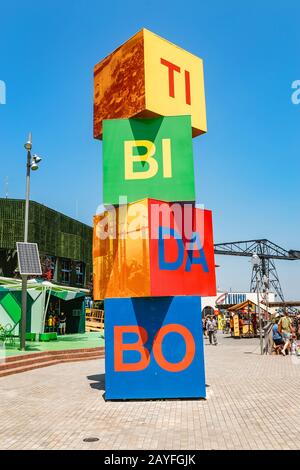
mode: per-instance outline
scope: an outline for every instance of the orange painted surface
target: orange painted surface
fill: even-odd
[[[145,91],[144,68],[144,46],[143,31],[140,31],[120,47],[95,66],[94,71],[94,137],[98,139],[102,139],[102,121],[105,119],[112,119],[123,118],[136,115],[145,109]]]
[[[195,342],[192,334],[185,326],[178,324],[169,324],[163,326],[158,332],[154,340],[153,347],[153,353],[157,363],[158,363],[161,368],[170,372],[179,372],[184,370],[188,368],[192,362],[194,358],[195,354]],[[183,337],[186,345],[186,353],[183,359],[177,363],[173,363],[166,360],[163,354],[162,349],[162,344],[165,337],[168,333],[173,333],[174,331]]]
[[[93,295],[95,300],[99,299],[119,297],[142,297],[150,295],[150,268],[148,222],[148,216],[143,212],[148,210],[147,200],[134,203],[116,208],[116,239],[113,238],[113,234],[104,240],[98,237],[108,226],[114,226],[113,215],[109,213],[94,216],[93,261],[94,285]],[[139,211],[140,216],[136,220],[136,211]]]
[[[123,326],[114,326],[114,368],[116,372],[133,371],[139,371],[145,369],[149,366],[150,360],[150,355],[148,349],[143,346],[147,342],[148,336],[147,331],[143,327],[136,325],[125,325]],[[140,359],[138,362],[130,363],[125,363],[123,359],[123,351],[138,351],[140,355]],[[137,341],[134,343],[123,343],[123,333],[135,333],[137,336]]]

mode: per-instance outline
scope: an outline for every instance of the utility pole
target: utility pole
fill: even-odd
[[[260,347],[261,355],[263,355],[263,341],[262,322],[262,318],[260,304],[259,282],[259,272],[261,261],[259,257],[255,252],[252,256],[252,263],[254,270],[255,268],[256,280],[256,286],[257,300],[257,304],[259,320],[260,340]]]
[[[27,142],[23,145],[27,151],[26,174],[26,184],[25,205],[24,228],[24,242],[28,242],[29,209],[30,187],[30,172],[38,169],[38,164],[42,159],[36,155],[31,156],[32,142],[32,135],[33,134],[29,133]],[[25,351],[26,345],[26,330],[27,308],[27,275],[22,275],[22,312],[21,317],[20,340],[20,349]]]

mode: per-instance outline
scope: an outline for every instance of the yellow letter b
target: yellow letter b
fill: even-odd
[[[147,179],[155,176],[158,171],[158,165],[157,161],[154,157],[156,148],[153,142],[146,140],[131,140],[124,142],[124,152],[125,174],[125,179]],[[171,158],[170,139],[162,139],[163,166],[164,165],[163,171],[164,177],[172,177]],[[147,168],[142,171],[134,171],[134,163],[138,162],[144,162],[147,164]],[[147,151],[141,155],[133,155],[133,149],[137,147],[144,147]]]

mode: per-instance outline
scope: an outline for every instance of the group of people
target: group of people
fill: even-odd
[[[65,335],[66,333],[66,315],[64,312],[60,312],[60,314],[50,311],[46,319],[46,323],[45,328],[47,332],[56,332],[61,335]]]
[[[272,329],[272,333],[275,352],[279,351],[283,356],[293,353],[300,352],[300,345],[297,340],[300,340],[300,313],[292,319],[289,315],[287,311],[284,311],[284,316],[276,315],[275,322]]]
[[[203,328],[203,335],[209,338],[209,343],[215,345],[216,347],[218,343],[217,340],[217,335],[218,323],[216,318],[212,315],[207,315],[207,316],[203,318],[202,322]]]
[[[291,317],[287,311],[285,311],[283,316],[276,314],[275,321],[272,329],[272,333],[275,351],[279,352],[283,355],[291,354],[295,353],[300,355],[300,311],[297,316]],[[213,315],[206,315],[202,320],[203,332],[204,336],[209,338],[209,344],[217,346],[218,343],[217,338],[218,323],[217,318]],[[233,330],[233,321],[232,317],[223,319],[222,327],[223,331],[229,330]],[[254,331],[256,334],[256,321],[255,323]],[[239,324],[241,329],[242,324]]]

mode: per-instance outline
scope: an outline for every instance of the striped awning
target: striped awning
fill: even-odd
[[[86,294],[82,292],[74,292],[66,290],[59,291],[51,289],[51,295],[59,298],[65,301],[73,300],[74,299],[81,298],[86,296]]]
[[[89,294],[89,290],[71,287],[67,287],[55,284],[48,281],[37,280],[35,279],[29,279],[27,286],[27,292],[34,300],[40,295],[43,290],[45,290],[53,296],[57,297],[65,301],[73,300],[73,299],[85,297]],[[19,279],[15,279],[0,277],[0,291],[20,291],[22,287],[22,281]]]

